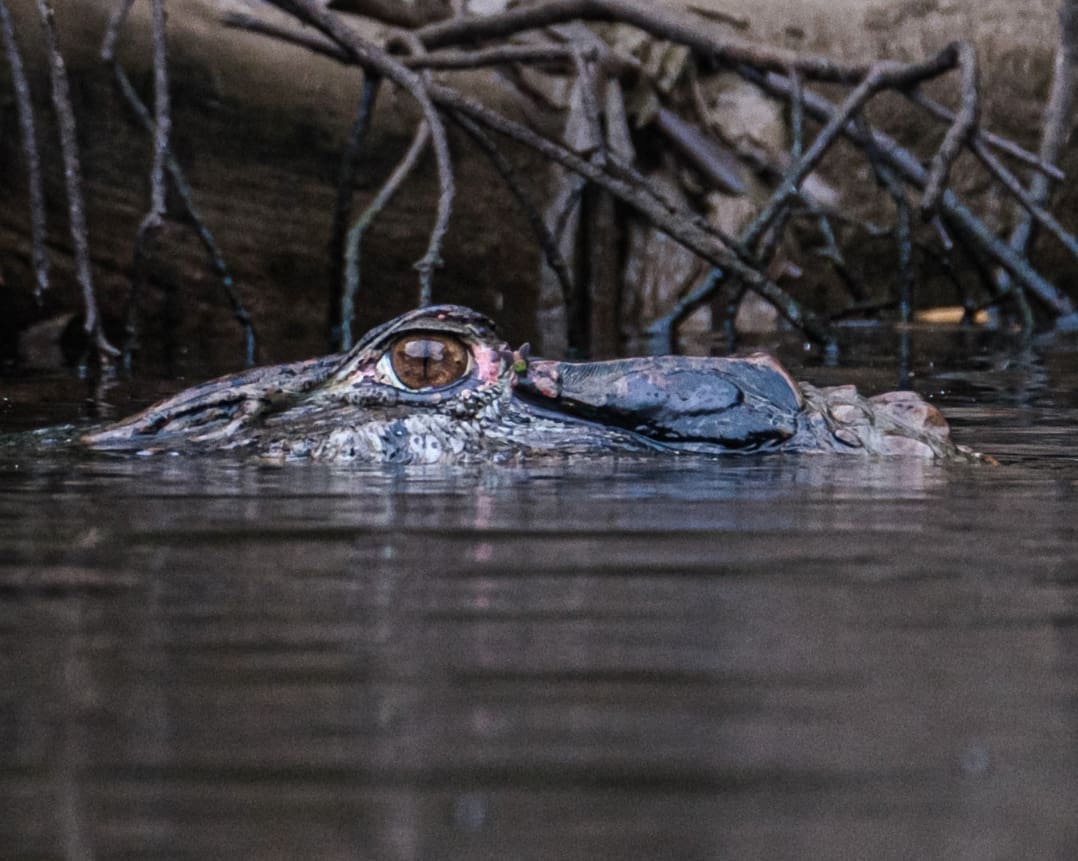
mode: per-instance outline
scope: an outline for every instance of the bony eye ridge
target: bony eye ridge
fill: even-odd
[[[388,350],[389,362],[394,375],[401,386],[413,390],[425,390],[442,388],[458,381],[468,373],[471,363],[470,351],[460,340],[446,335],[431,333],[417,333],[404,336],[395,341]]]

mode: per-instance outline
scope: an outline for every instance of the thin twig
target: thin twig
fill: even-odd
[[[661,106],[656,112],[654,125],[670,142],[674,147],[713,187],[726,194],[743,195],[748,191],[740,173],[740,166],[720,145],[713,136],[708,135],[667,108]]]
[[[936,76],[954,66],[959,51],[953,43],[935,56],[921,63],[903,64],[888,61],[877,63],[849,94],[840,107],[833,110],[811,144],[801,157],[793,161],[784,179],[747,232],[746,246],[750,248],[755,244],[799,190],[800,185],[815,168],[822,157],[847,126],[860,112],[868,100],[883,88],[912,86],[922,80]],[[785,78],[788,83],[787,93],[792,97],[795,87],[800,91],[800,80],[796,86],[790,78]],[[802,94],[802,102],[810,94]]]
[[[879,181],[892,199],[896,211],[895,232],[899,284],[898,303],[900,321],[905,324],[909,323],[912,315],[914,286],[916,282],[916,276],[913,269],[913,254],[911,209],[904,185],[898,179],[891,168],[874,155],[874,147],[869,147],[870,160]]]
[[[647,333],[649,337],[649,351],[653,353],[669,353],[673,351],[673,333],[679,323],[695,310],[709,301],[722,284],[724,277],[723,270],[713,267],[702,282],[694,289],[679,299],[667,314],[655,320],[648,326]]]
[[[381,23],[408,29],[413,29],[436,20],[441,20],[453,14],[452,5],[441,0],[412,0],[405,2],[398,0],[332,0],[329,4],[334,10],[370,18]]]
[[[419,297],[419,307],[427,307],[433,303],[433,289],[432,280],[434,270],[442,265],[441,249],[449,224],[451,202],[453,194],[453,179],[450,171],[447,185],[443,177],[439,173],[439,201],[435,223],[429,235],[427,250],[422,258],[413,265],[418,272],[420,284]],[[397,45],[401,45],[410,52],[411,56],[423,57],[426,53],[426,49],[422,42],[409,31],[403,31],[394,38],[387,41],[387,48],[391,49]],[[431,137],[441,134],[443,145],[448,146],[443,125],[439,125],[438,129],[429,129]],[[429,86],[431,78],[430,71],[424,70],[419,73],[424,86]]]
[[[332,231],[329,246],[330,265],[329,312],[330,350],[335,351],[341,349],[343,295],[345,290],[344,271],[344,251],[352,207],[353,187],[360,154],[365,141],[380,83],[380,77],[365,72],[356,114],[345,149],[342,153]]]
[[[555,45],[509,45],[473,50],[446,50],[396,58],[405,66],[415,70],[471,70],[485,67],[520,63],[571,66],[576,52],[570,47]],[[229,12],[222,16],[221,23],[226,27],[262,35],[300,47],[346,65],[354,65],[354,60],[349,53],[323,37],[275,24],[258,17],[242,13]],[[618,57],[610,52],[611,62],[627,68],[635,67],[632,61]]]
[[[257,348],[257,341],[252,319],[239,294],[233,277],[215,237],[198,210],[194,200],[194,195],[180,165],[170,151],[166,159],[166,167],[176,193],[181,202],[187,218],[207,253],[212,268],[220,280],[234,317],[243,329],[245,344],[245,363],[248,367],[254,364]],[[149,134],[154,135],[154,124],[153,119],[118,62],[113,62],[114,76],[122,95]]]
[[[345,285],[341,297],[341,349],[348,350],[353,346],[352,323],[354,315],[355,299],[360,287],[360,247],[363,236],[370,225],[390,201],[406,178],[412,173],[431,136],[425,121],[420,123],[408,149],[370,203],[350,227],[345,241]]]
[[[789,79],[791,84],[790,95],[790,120],[791,136],[790,157],[793,162],[800,160],[803,154],[804,146],[804,111],[802,91],[802,80],[799,71],[795,68],[789,71]]]
[[[415,69],[448,70],[466,70],[492,66],[521,63],[536,64],[554,64],[562,68],[573,63],[575,53],[581,53],[567,47],[540,45],[533,46],[523,45],[508,45],[468,51],[449,50],[427,53],[421,56],[403,58],[402,62],[409,67]]]
[[[519,180],[512,165],[480,127],[466,116],[454,111],[450,116],[470,137],[490,160],[510,191],[520,204],[543,251],[548,264],[558,280],[567,308],[572,301],[573,291],[572,279],[566,262],[557,245],[557,241],[545,223],[536,205]]]
[[[1071,131],[1074,109],[1075,68],[1078,63],[1078,0],[1063,0],[1059,13],[1060,31],[1059,40],[1055,54],[1052,85],[1048,100],[1044,108],[1039,156],[1046,161],[1057,161]],[[1009,241],[1010,247],[1020,254],[1027,254],[1033,242],[1036,216],[1027,205],[1027,216],[1014,228]],[[1032,202],[1042,207],[1048,204],[1052,189],[1045,176],[1036,173],[1030,182],[1029,197]]]
[[[26,166],[31,218],[31,257],[35,280],[34,296],[38,303],[42,301],[44,292],[48,289],[50,263],[46,248],[47,230],[46,211],[31,92],[15,36],[13,24],[5,0],[0,0],[0,30],[10,70],[20,131],[21,145]]]
[[[356,63],[398,85],[415,99],[429,128],[438,171],[439,193],[436,219],[427,254],[415,265],[420,274],[422,300],[430,301],[430,279],[433,269],[440,264],[439,251],[442,239],[447,229],[455,192],[451,159],[443,122],[431,100],[428,84],[421,77],[377,46],[361,37],[337,16],[327,10],[316,0],[267,0],[272,4],[312,25],[348,53]]]
[[[1071,300],[1035,270],[1026,258],[1018,254],[1000,239],[964,205],[952,191],[946,190],[940,199],[940,212],[946,215],[949,223],[963,232],[999,265],[1007,270],[1049,309],[1058,316],[1068,316],[1076,311]],[[927,180],[927,173],[916,157],[901,147],[891,138],[877,129],[871,129],[870,135],[882,158],[907,182],[922,190]],[[754,81],[766,91],[783,98],[788,97],[790,86],[787,78],[773,73],[762,75],[742,67],[738,71],[742,76]],[[806,91],[804,95],[806,112],[819,122],[827,122],[836,116],[838,109],[833,103],[818,94]],[[867,139],[850,124],[843,129],[843,134],[859,147],[865,147]]]
[[[255,16],[235,12],[222,15],[221,22],[225,27],[237,29],[266,36],[275,40],[301,47],[311,52],[334,60],[345,65],[354,65],[355,61],[350,53],[321,36],[278,25]]]
[[[119,35],[133,5],[136,0],[118,0],[109,19],[99,53],[100,58],[107,63],[115,59],[115,50]]]
[[[975,141],[971,147],[973,152],[985,167],[1002,186],[1015,197],[1016,201],[1023,207],[1031,220],[1047,229],[1067,250],[1071,255],[1078,259],[1078,239],[1072,234],[1034,198],[1034,193],[1023,188],[1019,180],[981,143]]]
[[[703,57],[722,65],[750,64],[759,69],[780,72],[796,68],[807,78],[824,81],[855,83],[869,74],[870,65],[842,63],[826,57],[798,53],[732,38],[715,39],[693,19],[659,10],[654,6],[627,0],[545,0],[545,2],[514,8],[499,14],[453,19],[421,27],[414,32],[429,50],[507,37],[524,31],[544,28],[574,20],[615,22],[631,24],[657,38],[685,45]]]
[[[678,242],[718,267],[739,278],[770,301],[788,320],[816,341],[830,342],[830,333],[826,324],[763,274],[744,262],[711,231],[707,230],[694,216],[674,210],[658,202],[659,193],[645,180],[640,184],[627,181],[597,167],[556,142],[549,140],[448,88],[431,85],[431,98],[440,105],[463,113],[481,125],[520,142],[594,183],[605,188]]]
[[[243,329],[245,346],[244,355],[245,365],[249,367],[254,364],[257,348],[257,340],[251,316],[237,290],[235,280],[229,269],[214,235],[197,209],[193,193],[181,167],[167,144],[164,153],[164,165],[189,222],[206,251],[212,268],[219,278],[234,317]],[[111,64],[117,86],[125,101],[155,142],[155,158],[158,151],[156,144],[158,137],[156,123],[115,56],[115,50],[118,38],[134,0],[119,0],[108,25],[99,53],[102,60]],[[139,251],[139,244],[136,240],[136,257]],[[163,186],[160,192],[163,199],[164,193]],[[136,258],[136,271],[139,262]]]
[[[1041,159],[1036,155],[1009,140],[982,128],[975,128],[970,139],[974,142],[980,142],[1024,164],[1056,181],[1063,181],[1067,176],[1055,165]],[[955,123],[956,113],[927,96],[917,88],[900,91],[910,102],[920,107],[935,118],[948,123]]]
[[[153,157],[150,177],[151,197],[149,210],[142,220],[136,235],[130,293],[128,300],[126,334],[123,356],[125,366],[130,367],[133,352],[137,348],[139,301],[147,279],[148,247],[162,228],[166,209],[166,164],[169,151],[169,140],[171,128],[171,117],[168,86],[166,27],[167,19],[165,0],[151,0],[154,85]]]
[[[968,143],[978,123],[979,115],[978,76],[976,54],[971,43],[963,41],[956,44],[957,61],[961,76],[960,107],[938,150],[931,161],[921,203],[921,209],[924,216],[929,217],[934,214],[939,204],[939,200],[948,181],[951,168],[964,146]]]
[[[53,108],[57,118],[68,206],[70,228],[75,262],[76,278],[82,289],[85,320],[84,330],[96,347],[98,360],[105,367],[120,352],[108,342],[102,327],[93,283],[88,234],[82,191],[81,167],[79,159],[75,117],[72,109],[65,62],[58,48],[51,0],[37,0],[36,5],[45,36]]]

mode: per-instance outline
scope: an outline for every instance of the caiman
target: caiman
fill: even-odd
[[[899,391],[865,399],[851,386],[820,388],[796,382],[774,358],[763,353],[729,359],[671,356],[577,363],[543,360],[507,346],[488,318],[464,306],[444,305],[414,310],[370,331],[348,352],[310,360],[251,369],[195,386],[124,420],[86,433],[79,442],[90,449],[117,452],[246,452],[272,461],[383,462],[425,464],[515,460],[537,456],[590,456],[606,453],[681,453],[814,452],[860,455],[899,455],[972,462],[980,457],[953,442],[942,413],[913,392]]]

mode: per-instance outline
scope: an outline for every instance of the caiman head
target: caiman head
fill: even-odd
[[[530,358],[526,347],[512,351],[485,316],[461,306],[442,305],[409,312],[367,333],[349,353],[245,371],[196,386],[120,422],[84,435],[82,442],[92,449],[131,452],[202,452],[242,449],[272,460],[309,459],[338,462],[458,463],[539,455],[586,455],[605,452],[684,451],[711,453],[781,449],[888,452],[872,435],[912,438],[902,452],[948,457],[954,450],[939,412],[913,396],[925,409],[922,416],[905,397],[897,426],[890,407],[874,409],[872,403],[843,388],[841,422],[830,415],[818,389],[804,393],[775,360],[763,354],[740,358],[653,357],[593,363],[566,363]]]

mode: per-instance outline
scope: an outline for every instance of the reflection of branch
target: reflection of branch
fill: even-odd
[[[26,165],[31,217],[31,256],[35,279],[35,298],[40,302],[44,292],[49,286],[49,260],[46,250],[46,213],[39,154],[37,146],[31,93],[16,40],[12,21],[5,0],[0,0],[0,32],[10,70],[20,130],[21,144]]]
[[[82,289],[85,318],[84,330],[94,342],[101,365],[106,365],[119,353],[106,339],[102,327],[93,284],[87,224],[82,193],[82,179],[79,159],[75,118],[73,113],[65,63],[59,51],[55,29],[51,0],[37,0],[37,8],[45,36],[53,108],[57,118],[73,249],[75,262],[76,278]]]

